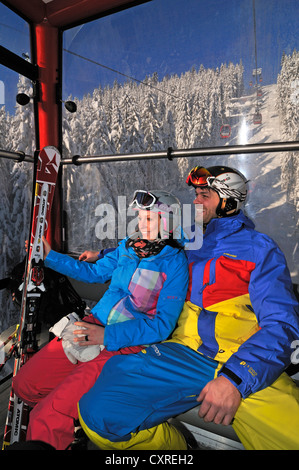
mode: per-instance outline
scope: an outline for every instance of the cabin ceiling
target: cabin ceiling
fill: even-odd
[[[79,23],[83,23],[94,17],[98,17],[107,13],[112,10],[117,9],[124,8],[144,3],[151,0],[130,1],[126,0],[26,0],[5,0],[4,4],[30,21],[36,24],[40,24],[44,21],[48,21],[50,25],[59,28],[66,28]]]

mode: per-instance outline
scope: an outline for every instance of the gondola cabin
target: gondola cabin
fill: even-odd
[[[220,135],[222,139],[228,139],[231,135],[231,126],[229,124],[225,124],[221,126],[220,131]]]
[[[257,125],[262,123],[262,114],[259,112],[255,112],[253,116],[253,124]]]
[[[98,251],[115,248],[138,224],[129,210],[129,200],[136,190],[162,189],[173,192],[186,208],[185,226],[194,227],[194,194],[184,181],[193,166],[227,165],[239,169],[250,183],[249,197],[246,206],[257,230],[269,234],[284,251],[291,274],[295,295],[299,284],[295,194],[299,177],[288,168],[297,168],[299,144],[298,123],[298,103],[294,97],[294,83],[298,82],[299,53],[298,34],[299,2],[295,0],[256,2],[212,2],[206,0],[86,0],[5,0],[0,3],[0,240],[1,252],[0,275],[0,340],[6,342],[4,331],[10,332],[0,372],[0,438],[4,438],[14,361],[20,342],[13,348],[11,334],[20,317],[20,301],[26,255],[25,245],[32,220],[35,181],[39,151],[48,146],[58,149],[61,159],[50,219],[47,229],[47,240],[54,249],[77,259],[87,249]],[[192,448],[215,450],[245,450],[233,427],[207,423],[198,417],[198,407],[171,419],[185,434]],[[70,279],[75,292],[90,308],[104,295],[108,284],[87,284]],[[37,343],[41,347],[49,342],[49,309],[45,308]],[[212,259],[202,281],[204,288],[213,289],[216,260]],[[261,69],[257,69],[257,63],[263,63],[263,99],[257,101],[253,83],[262,82]],[[232,252],[222,254],[224,266],[234,262],[237,256],[232,245]],[[57,288],[48,302],[48,308],[62,290]],[[224,111],[233,105],[234,111],[226,122]],[[297,380],[297,366],[287,373]],[[261,88],[257,88],[257,97],[262,96]],[[21,273],[14,268],[22,264]],[[261,46],[263,38],[268,47]]]

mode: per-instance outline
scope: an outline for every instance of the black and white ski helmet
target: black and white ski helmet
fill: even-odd
[[[179,238],[180,233],[181,213],[181,204],[177,197],[169,192],[162,190],[137,190],[134,194],[133,199],[129,206],[135,209],[151,210],[159,213],[161,217],[160,234],[162,239],[175,238]]]
[[[220,202],[216,210],[217,215],[220,217],[226,217],[236,214],[244,203],[247,195],[247,180],[242,173],[233,168],[225,166],[214,166],[206,168],[198,166],[191,170],[186,180],[186,183],[195,187],[203,187],[207,186],[216,191],[220,198]]]

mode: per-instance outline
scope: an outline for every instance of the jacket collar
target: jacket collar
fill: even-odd
[[[220,239],[226,238],[228,236],[239,231],[244,226],[253,230],[255,226],[253,222],[240,210],[237,215],[223,218],[216,218],[211,220],[207,226],[204,236],[204,238],[211,237],[211,238]]]

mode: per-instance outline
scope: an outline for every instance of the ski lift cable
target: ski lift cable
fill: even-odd
[[[85,60],[89,62],[99,66],[113,72],[143,85],[156,90],[178,100],[188,102],[190,101],[186,99],[172,94],[150,84],[148,84],[143,81],[130,76],[114,69],[100,63],[92,59],[87,58],[79,54],[64,48],[63,50],[68,53],[73,55],[83,60]]]
[[[258,89],[258,71],[257,52],[257,43],[256,24],[256,15],[255,0],[252,0],[253,12],[253,19],[254,33],[254,37],[255,55],[255,76],[256,86],[255,84],[256,90],[259,90]],[[256,96],[256,103],[258,106],[258,97],[259,99],[258,91],[257,91]]]
[[[255,52],[255,60],[256,72],[255,76],[256,80],[256,86],[257,84],[257,50],[257,46],[256,29],[256,19],[255,4],[255,0],[253,0],[253,16],[254,34]]]

